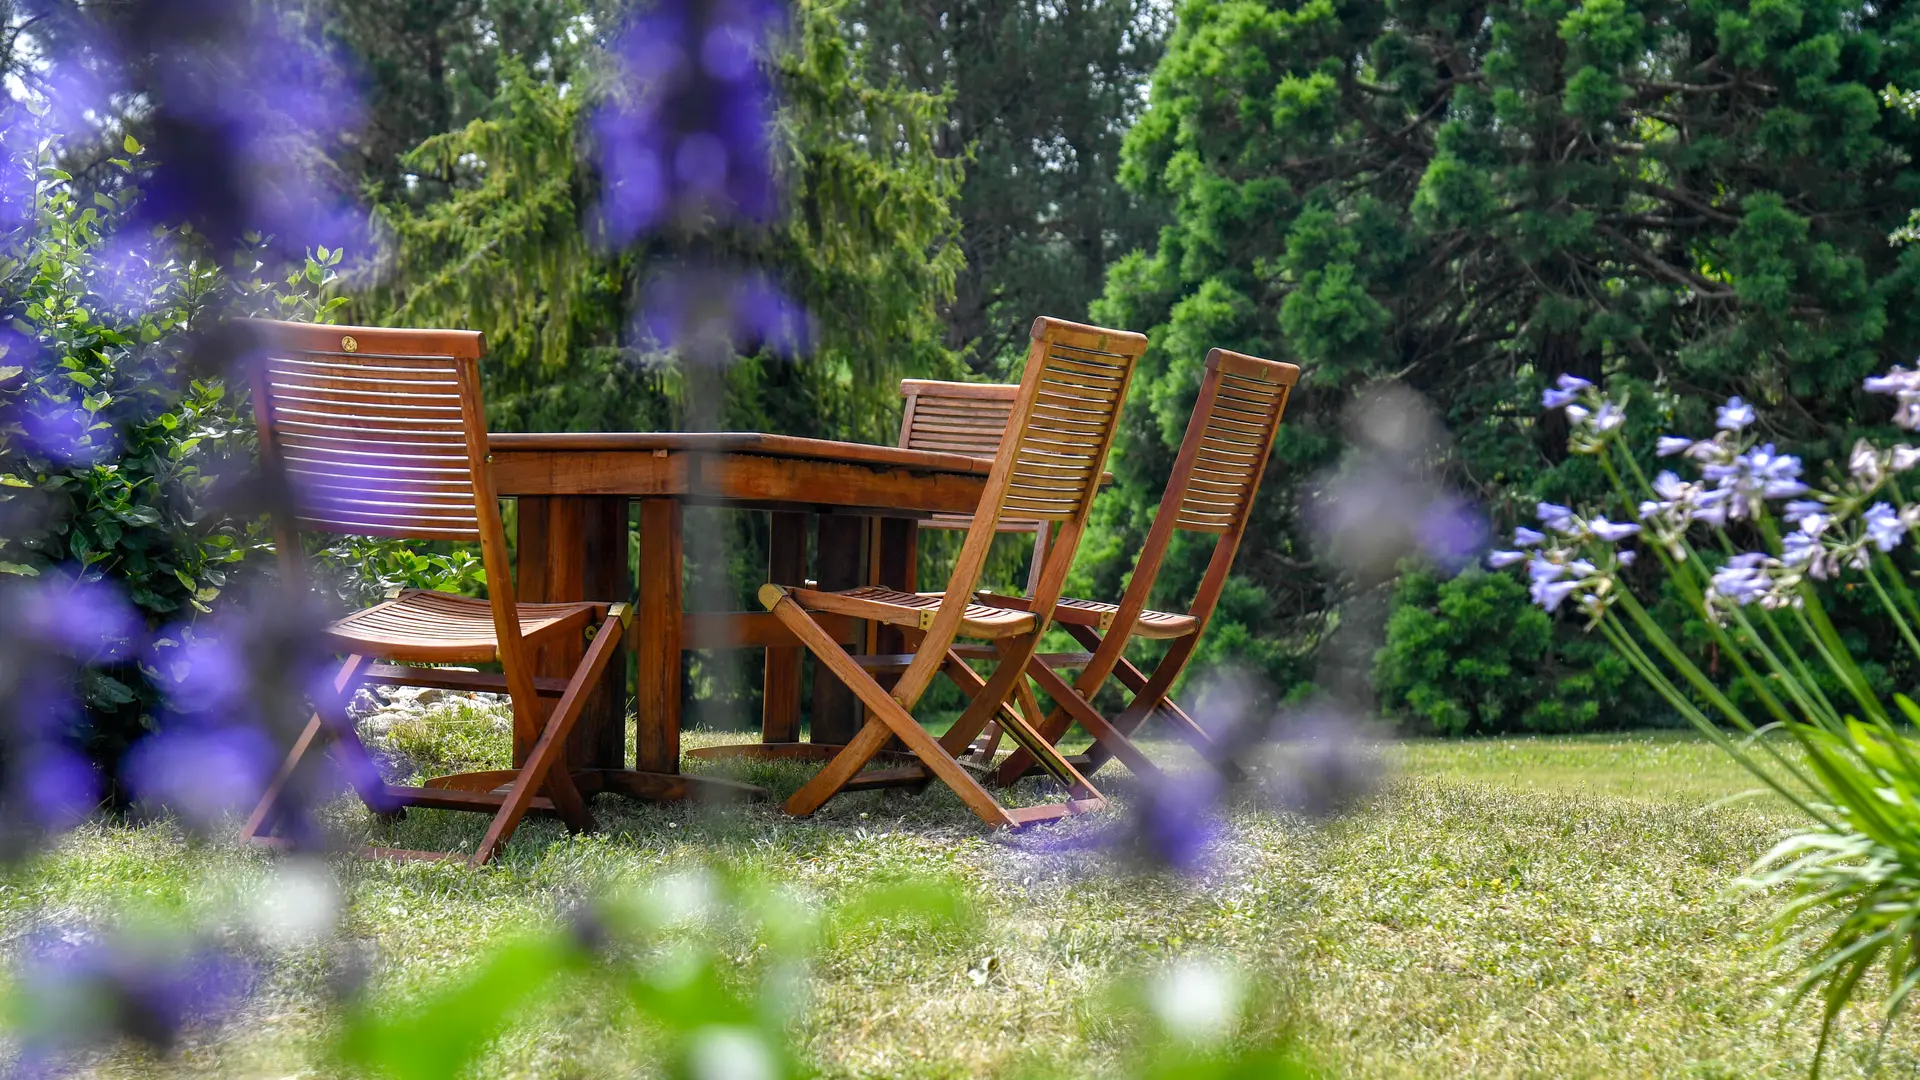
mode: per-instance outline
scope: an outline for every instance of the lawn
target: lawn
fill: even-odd
[[[1761,922],[1768,900],[1728,894],[1727,885],[1793,821],[1771,800],[1720,801],[1752,786],[1709,745],[1673,734],[1405,743],[1386,749],[1392,776],[1360,810],[1322,826],[1239,808],[1208,872],[1192,880],[1149,875],[1072,843],[1104,826],[1089,820],[1014,836],[986,834],[945,791],[844,796],[811,821],[790,821],[768,806],[713,810],[599,802],[603,833],[571,842],[551,823],[524,827],[497,870],[342,860],[346,936],[362,943],[374,994],[398,1003],[467,966],[481,946],[554,919],[587,893],[640,891],[712,865],[780,884],[791,904],[832,907],[910,874],[941,878],[960,890],[973,917],[952,923],[890,922],[828,939],[792,1000],[794,1040],[829,1075],[937,1077],[1118,1074],[1131,1044],[1113,1009],[1117,994],[1176,956],[1204,955],[1238,968],[1250,1002],[1240,1037],[1287,1029],[1325,1074],[1356,1077],[1515,1076],[1804,1076],[1817,1025],[1805,1010],[1784,1022],[1775,1010],[1777,962],[1765,956]],[[273,860],[218,841],[188,841],[169,825],[86,827],[0,891],[10,949],[35,927],[111,917],[191,917],[212,926],[241,926]],[[97,1062],[100,1076],[295,1076],[324,1074],[310,1059],[328,1024],[327,989],[338,956],[316,947],[286,952],[240,1022],[199,1034],[170,1061],[126,1051]],[[655,1044],[611,1003],[576,994],[542,1006],[501,1038],[479,1075],[566,1077],[657,1075]],[[1830,1076],[1866,1075],[1874,1065],[1879,1028],[1855,1015],[1829,1058]],[[419,813],[398,828],[406,844],[476,837],[478,819]],[[1877,1051],[1880,1073],[1907,1076],[1920,1064],[1920,1037],[1897,1028]],[[804,774],[788,767],[754,766],[748,778],[790,791]],[[739,962],[754,971],[751,943],[738,941]],[[725,928],[676,930],[727,937]],[[463,753],[488,754],[480,738]]]

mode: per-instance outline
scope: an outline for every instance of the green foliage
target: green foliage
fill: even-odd
[[[1638,719],[1620,711],[1632,670],[1601,644],[1576,640],[1571,648],[1555,649],[1554,626],[1547,614],[1529,604],[1526,588],[1507,575],[1470,570],[1448,580],[1423,567],[1404,572],[1397,584],[1383,648],[1375,656],[1374,683],[1387,710],[1442,735],[1578,731]]]
[[[137,197],[133,162],[139,145],[128,136],[116,193],[80,203],[70,175],[53,164],[58,139],[29,130],[0,168],[32,178],[33,214],[0,240],[0,481],[0,573],[112,582],[151,626],[191,620],[219,598],[239,563],[263,546],[259,529],[216,512],[209,502],[216,477],[249,459],[251,435],[218,377],[188,369],[174,335],[198,329],[200,316],[234,299],[288,309],[299,304],[272,304],[272,290],[256,280],[229,291],[228,279],[191,236],[161,233],[115,249],[116,228]],[[82,680],[86,727],[69,734],[92,753],[113,757],[151,724],[152,692],[128,658],[91,669]]]
[[[1299,362],[1304,373],[1255,516],[1262,555],[1241,572],[1271,596],[1270,616],[1248,629],[1295,652],[1312,649],[1345,592],[1308,550],[1300,508],[1312,478],[1340,457],[1342,408],[1362,387],[1398,380],[1434,400],[1458,439],[1450,476],[1508,523],[1557,488],[1579,486],[1581,465],[1567,465],[1562,425],[1533,419],[1543,372],[1628,377],[1680,410],[1696,409],[1678,391],[1794,405],[1774,412],[1775,435],[1832,455],[1860,416],[1859,377],[1920,351],[1920,249],[1886,243],[1920,198],[1920,123],[1876,104],[1883,88],[1920,84],[1920,13],[1910,5],[1649,0],[1493,5],[1186,0],[1154,81],[1150,108],[1128,136],[1122,177],[1139,194],[1174,208],[1156,246],[1114,266],[1096,318],[1152,334],[1112,465],[1119,484],[1101,511],[1083,584],[1112,589],[1149,523],[1208,346]]]
[[[437,180],[446,196],[421,204],[395,200],[378,208],[392,241],[380,262],[353,276],[353,318],[373,323],[459,325],[483,331],[492,349],[485,365],[490,423],[502,430],[659,430],[683,422],[690,385],[676,355],[635,332],[628,322],[653,275],[689,273],[664,236],[629,251],[609,252],[590,243],[593,177],[581,163],[592,155],[582,118],[602,90],[568,91],[508,62],[490,111],[461,128],[428,138],[406,156],[407,167]],[[938,312],[962,263],[949,204],[961,181],[958,161],[935,153],[938,97],[872,86],[859,79],[855,56],[830,7],[810,2],[796,9],[794,31],[771,60],[784,104],[775,129],[789,213],[773,227],[733,229],[711,239],[716,253],[769,273],[813,315],[815,351],[795,363],[764,355],[744,358],[725,375],[725,422],[735,427],[887,441],[897,400],[890,383],[904,375],[950,375],[955,361],[939,342]]]
[[[944,152],[967,154],[967,178],[956,204],[965,261],[952,304],[945,309],[946,342],[964,351],[972,371],[1008,378],[1024,355],[1026,329],[1037,314],[1080,319],[1099,292],[1109,264],[1151,240],[1162,219],[1159,207],[1124,190],[1117,177],[1122,139],[1141,108],[1144,83],[1164,44],[1166,12],[1140,0],[1103,0],[1051,6],[1020,0],[852,0],[841,16],[861,33],[863,65],[874,82],[948,94],[938,141]]]

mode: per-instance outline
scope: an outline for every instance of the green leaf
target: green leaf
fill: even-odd
[[[0,574],[6,574],[30,577],[38,576],[39,570],[31,565],[0,561]]]
[[[142,144],[131,134],[124,135],[122,143],[124,149],[127,153],[135,155],[140,154],[143,150]]]
[[[128,704],[134,701],[136,696],[132,690],[123,683],[95,669],[88,669],[83,679],[83,685],[89,703],[117,706]]]
[[[472,973],[438,989],[412,1008],[400,1010],[366,1008],[348,1021],[340,1043],[342,1054],[349,1062],[399,1080],[452,1080],[459,1077],[531,998],[574,958],[572,945],[557,935],[515,942],[499,948]]]

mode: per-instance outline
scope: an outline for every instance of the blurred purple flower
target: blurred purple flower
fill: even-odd
[[[1866,538],[1881,552],[1890,552],[1899,545],[1906,534],[1907,527],[1899,512],[1886,502],[1876,502],[1863,513],[1862,521],[1866,531]]]
[[[1475,506],[1463,497],[1443,493],[1434,497],[1420,517],[1415,529],[1415,536],[1422,551],[1439,566],[1449,571],[1456,570],[1470,563],[1485,546],[1488,535],[1488,523]]]
[[[1727,600],[1739,606],[1744,606],[1767,595],[1773,583],[1765,568],[1766,556],[1756,553],[1748,553],[1732,557],[1725,566],[1711,576],[1709,595]]]
[[[226,950],[126,939],[109,941],[83,929],[41,932],[27,943],[16,983],[24,1004],[15,1031],[21,1055],[14,1065],[18,1076],[54,1075],[65,1072],[74,1056],[128,1038],[163,1051],[173,1046],[189,1025],[220,1022],[239,1006],[258,981],[255,966]]]
[[[279,756],[273,743],[258,726],[226,725],[205,728],[187,725],[150,735],[136,743],[121,764],[121,776],[138,799],[151,805],[164,806],[176,812],[190,824],[203,827],[216,824],[227,812],[251,807],[258,800],[272,774]]]
[[[77,403],[57,400],[23,408],[18,418],[25,447],[62,465],[91,466],[119,456],[119,438],[112,425],[100,420]]]
[[[1486,561],[1489,566],[1496,569],[1508,567],[1526,561],[1529,557],[1528,553],[1523,551],[1495,550],[1488,553]]]
[[[761,346],[781,355],[790,356],[807,351],[810,334],[807,313],[762,273],[738,275],[714,269],[682,267],[658,275],[645,291],[641,319],[648,336],[663,346],[683,348],[704,342],[725,341],[736,349],[750,350]]]
[[[41,742],[25,751],[12,784],[19,789],[21,808],[35,819],[34,824],[46,832],[63,832],[84,820],[100,803],[103,793],[101,775],[84,756],[65,746],[50,742]]]
[[[1544,391],[1542,397],[1542,407],[1548,409],[1557,409],[1564,408],[1573,403],[1582,392],[1593,388],[1593,382],[1563,372],[1557,379],[1554,387]]]
[[[1550,530],[1564,534],[1570,532],[1574,527],[1574,518],[1572,510],[1565,506],[1542,501],[1536,504],[1536,517]]]
[[[1215,771],[1208,769],[1163,776],[1159,781],[1145,786],[1135,797],[1128,836],[1130,852],[1151,865],[1188,875],[1204,869],[1210,852],[1226,830],[1222,810],[1223,782]]]
[[[1580,589],[1581,583],[1574,581],[1564,581],[1550,582],[1536,581],[1530,586],[1529,593],[1533,601],[1549,613],[1553,612],[1571,595]]]
[[[1743,401],[1739,396],[1729,397],[1725,404],[1717,409],[1716,423],[1721,430],[1737,432],[1754,423],[1757,418],[1756,412],[1752,405]]]
[[[1631,566],[1637,559],[1637,552],[1633,550],[1624,550],[1616,553],[1616,558],[1619,564],[1623,566]]]
[[[1544,533],[1522,526],[1515,528],[1513,536],[1513,542],[1516,546],[1523,547],[1537,546],[1545,542],[1547,538]]]
[[[108,660],[127,657],[139,649],[144,627],[139,615],[116,587],[107,581],[65,576],[75,571],[65,568],[47,572],[10,591],[9,599],[15,634],[82,660]]]
[[[1656,454],[1660,457],[1667,457],[1684,453],[1694,445],[1694,440],[1685,437],[1669,436],[1660,436],[1656,442]]]
[[[1282,757],[1264,770],[1266,798],[1281,808],[1310,817],[1325,817],[1342,811],[1373,789],[1380,777],[1381,765],[1358,718],[1323,699],[1282,719],[1273,737]]]
[[[592,117],[603,182],[600,214],[610,242],[621,246],[669,224],[707,217],[765,223],[778,212],[771,147],[773,88],[757,53],[786,20],[783,6],[763,0],[662,0],[616,35],[612,50],[622,82],[611,101]]]

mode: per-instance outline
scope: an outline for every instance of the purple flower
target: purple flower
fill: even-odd
[[[1794,500],[1786,503],[1782,510],[1781,518],[1790,523],[1796,523],[1809,516],[1823,515],[1825,510],[1825,503],[1815,500]]]
[[[1466,565],[1485,544],[1488,524],[1469,500],[1454,495],[1440,494],[1433,499],[1415,524],[1415,537],[1422,551],[1438,565],[1450,572]]]
[[[1578,398],[1578,393],[1551,388],[1542,391],[1541,405],[1545,409],[1563,409],[1572,405]]]
[[[1899,545],[1906,532],[1906,526],[1898,512],[1886,502],[1876,502],[1863,513],[1862,518],[1868,540],[1881,552],[1889,552]]]
[[[80,927],[42,933],[27,943],[25,960],[17,982],[26,1002],[17,1032],[21,1054],[15,1068],[24,1076],[63,1071],[69,1057],[126,1038],[163,1050],[172,1047],[189,1025],[221,1021],[243,1002],[257,981],[252,964],[224,950],[133,939],[105,940]]]
[[[1686,452],[1693,445],[1694,440],[1682,437],[1672,436],[1660,436],[1656,442],[1656,454],[1660,457],[1667,457]]]
[[[1785,498],[1805,493],[1810,490],[1799,478],[1803,466],[1796,456],[1777,453],[1773,444],[1768,443],[1754,448],[1724,464],[1710,464],[1702,468],[1702,477],[1716,482],[1721,489],[1740,497],[1733,507],[1734,517],[1742,516],[1747,504],[1762,499]]]
[[[1588,525],[1589,530],[1599,539],[1609,542],[1617,542],[1639,533],[1641,526],[1629,523],[1612,523],[1603,517],[1592,520]]]
[[[1573,581],[1545,582],[1536,580],[1530,587],[1530,595],[1533,601],[1549,613],[1554,612],[1566,598],[1581,589],[1581,583]]]
[[[1618,562],[1621,566],[1629,566],[1633,565],[1637,558],[1637,552],[1630,550],[1624,550],[1617,553],[1616,558]]]
[[[1568,535],[1575,529],[1573,511],[1565,506],[1542,501],[1536,504],[1536,512],[1538,519],[1552,531]]]
[[[683,266],[656,277],[645,290],[640,319],[647,335],[662,346],[684,348],[725,341],[731,348],[750,349],[763,346],[783,357],[804,353],[810,347],[811,327],[805,309],[786,295],[764,274],[739,275],[719,270]]]
[[[1717,425],[1721,430],[1737,432],[1754,423],[1757,418],[1754,408],[1739,397],[1735,396],[1729,398],[1726,403],[1717,410]]]
[[[1225,830],[1220,808],[1221,782],[1213,769],[1167,775],[1160,781],[1146,787],[1139,798],[1130,836],[1135,853],[1152,864],[1183,873],[1193,873],[1203,868],[1208,855]]]
[[[1782,563],[1788,566],[1802,566],[1813,562],[1821,556],[1823,549],[1819,535],[1802,530],[1795,530],[1785,535],[1782,540]]]
[[[174,810],[191,824],[210,827],[228,812],[252,806],[263,792],[277,760],[276,750],[264,731],[255,726],[227,725],[205,728],[188,726],[147,736],[133,747],[122,764],[121,774],[138,799]]]
[[[1494,550],[1487,555],[1487,564],[1494,569],[1505,568],[1528,560],[1529,554],[1523,551],[1514,551]]]
[[[1742,607],[1766,596],[1772,587],[1772,581],[1764,569],[1765,555],[1750,553],[1737,556],[1729,560],[1727,565],[1711,575],[1710,594]]]
[[[1536,546],[1545,542],[1547,538],[1544,534],[1523,526],[1515,528],[1513,536],[1513,542],[1516,546],[1525,547]]]
[[[600,213],[612,242],[625,244],[670,222],[709,216],[759,222],[770,220],[777,210],[771,147],[772,87],[757,51],[784,20],[779,4],[752,0],[710,3],[664,0],[621,31],[612,46],[621,83],[612,103],[600,109],[593,119],[603,184]]]
[[[1586,379],[1566,373],[1563,373],[1556,378],[1556,385],[1560,390],[1568,392],[1580,392],[1593,388],[1594,384]]]
[[[1885,394],[1920,393],[1920,371],[1910,371],[1896,365],[1887,375],[1867,377],[1862,383],[1863,389],[1870,393]]]
[[[1920,450],[1905,444],[1898,444],[1892,448],[1889,466],[1894,472],[1905,472],[1911,470],[1916,464],[1920,464]]]
[[[34,818],[37,827],[49,832],[62,832],[79,823],[99,806],[103,793],[103,784],[99,773],[83,755],[65,746],[49,742],[41,742],[24,753],[15,782],[21,796],[19,803]]]
[[[1554,562],[1543,556],[1534,555],[1528,563],[1529,578],[1536,584],[1557,581],[1566,576],[1567,569],[1564,565]]]

